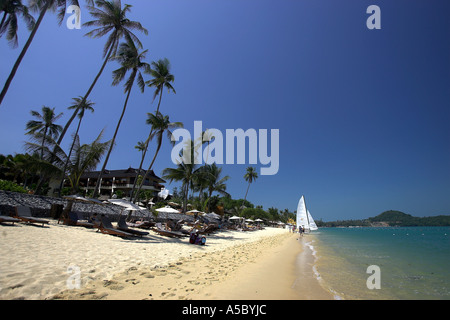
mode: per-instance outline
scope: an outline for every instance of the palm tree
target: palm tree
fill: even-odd
[[[72,154],[69,158],[56,142],[54,139],[50,138],[47,146],[43,149],[45,153],[45,158],[51,158],[55,161],[51,163],[44,161],[40,161],[35,164],[51,175],[57,177],[63,172],[67,174],[71,189],[71,193],[77,193],[79,190],[79,184],[81,176],[86,172],[94,170],[109,146],[110,141],[105,142],[101,142],[103,134],[103,129],[96,139],[90,144],[80,145],[80,141],[78,136],[75,136],[75,141]],[[69,201],[62,215],[67,217],[73,206],[73,201]],[[40,148],[37,144],[27,143],[26,146],[28,150],[33,151],[40,149]],[[69,164],[65,170],[63,167],[67,163]]]
[[[258,178],[258,175],[255,168],[253,167],[248,167],[245,175],[244,174],[244,179],[249,183],[247,189],[242,205],[245,201],[247,196],[250,185],[253,182]]]
[[[153,79],[146,82],[147,86],[156,88],[153,97],[153,102],[159,93],[159,100],[157,109],[155,114],[158,114],[159,111],[164,87],[167,87],[169,94],[171,90],[175,93],[177,93],[171,84],[174,80],[174,76],[170,72],[170,61],[166,58],[150,64],[155,68],[150,70],[150,73]],[[135,179],[135,183],[132,190],[131,195],[133,195],[135,188],[136,182],[140,173],[142,169],[142,165],[147,153],[148,149],[148,145],[151,139],[153,132],[153,128],[151,128],[149,133],[149,137],[147,138],[145,148],[142,157],[140,166],[136,173]]]
[[[163,91],[165,86],[167,88],[169,93],[172,91],[176,94],[175,90],[171,84],[171,82],[174,82],[174,76],[170,72],[170,64],[168,59],[166,58],[158,60],[157,62],[152,62],[152,67],[150,73],[153,79],[146,82],[147,86],[151,87],[155,87],[156,89],[154,93],[153,102],[158,94],[159,98],[158,106],[156,112],[157,113],[159,112],[162,96]]]
[[[209,193],[209,198],[211,198],[213,192],[217,192],[223,196],[231,196],[226,191],[226,186],[225,182],[230,178],[228,175],[222,178],[220,177],[222,172],[222,168],[217,166],[214,162],[212,165],[206,165],[205,167],[207,175],[206,174],[206,179],[208,182],[207,188]]]
[[[64,166],[63,173],[61,179],[59,191],[58,195],[61,196],[61,190],[63,186],[66,169],[73,150],[75,144],[77,139],[82,120],[86,111],[94,112],[94,108],[92,106],[96,103],[94,103],[90,101],[86,101],[83,97],[79,96],[81,97],[71,99],[75,102],[67,109],[80,109],[80,112],[78,114],[79,120],[78,124],[69,152],[66,162]]]
[[[182,181],[182,191],[184,199],[183,202],[183,213],[185,213],[187,209],[187,203],[189,188],[192,187],[200,171],[199,170],[198,165],[192,163],[188,164],[183,162],[179,162],[176,168],[167,168],[163,170],[162,175],[163,173],[163,178],[169,180],[170,183],[174,181]],[[194,148],[193,146],[194,144],[191,140],[191,146],[190,150],[191,154],[191,159],[193,159]]]
[[[79,2],[76,0],[32,0],[30,8],[35,11],[39,11],[39,15],[38,19],[34,25],[32,30],[27,41],[24,46],[15,63],[0,94],[0,104],[1,104],[17,71],[28,49],[31,44],[38,29],[46,13],[49,9],[54,10],[59,10],[58,17],[59,23],[61,26],[66,10],[67,4],[71,4],[79,6]],[[86,0],[89,4],[93,4],[93,0]]]
[[[15,48],[18,46],[18,38],[17,34],[18,28],[18,15],[21,15],[30,31],[34,28],[35,22],[34,17],[30,14],[27,6],[23,5],[21,0],[0,0],[0,11],[3,12],[3,15],[0,22],[0,38],[6,31],[6,38],[9,42],[12,47]]]
[[[147,124],[151,125],[151,129],[152,135],[148,138],[153,139],[155,136],[157,140],[157,148],[151,163],[144,176],[134,197],[134,202],[136,202],[138,198],[141,189],[147,177],[151,171],[153,165],[155,161],[161,147],[164,133],[166,133],[169,140],[171,140],[172,133],[170,129],[183,127],[183,123],[179,122],[170,122],[168,115],[164,116],[159,112],[157,112],[156,115],[149,113],[148,114]]]
[[[97,28],[85,34],[87,36],[97,38],[104,36],[110,33],[104,47],[103,56],[104,60],[100,69],[91,85],[81,101],[80,100],[79,108],[75,108],[74,112],[66,124],[58,142],[60,144],[71,124],[80,110],[82,105],[88,98],[101,75],[107,63],[111,57],[116,55],[120,39],[124,38],[128,41],[133,41],[141,50],[142,46],[140,41],[132,31],[137,30],[142,32],[147,35],[148,31],[138,22],[129,20],[126,15],[130,10],[132,6],[126,4],[122,9],[121,0],[112,1],[98,0],[96,3],[98,8],[89,5],[90,14],[96,19],[82,24],[88,27],[94,26]]]
[[[31,120],[27,122],[26,127],[26,134],[31,135],[36,135],[37,133],[42,136],[41,151],[41,160],[43,159],[44,151],[44,147],[46,140],[48,136],[56,138],[63,128],[59,125],[54,123],[64,114],[62,112],[58,115],[55,114],[55,108],[51,108],[43,105],[42,110],[42,115],[37,111],[33,110],[29,113],[38,120]]]
[[[125,84],[125,91],[126,97],[122,112],[116,127],[110,147],[99,175],[93,197],[97,196],[99,190],[100,182],[103,172],[105,169],[112,151],[119,128],[127,107],[128,102],[135,80],[141,91],[144,92],[145,83],[141,71],[149,72],[150,64],[141,61],[146,57],[147,49],[140,53],[131,39],[129,41],[120,45],[118,55],[113,59],[119,61],[121,67],[113,72],[113,86],[118,85],[125,77],[129,70],[131,73]]]

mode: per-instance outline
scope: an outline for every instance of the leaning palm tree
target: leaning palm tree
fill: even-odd
[[[31,0],[30,4],[30,8],[35,11],[39,11],[39,17],[34,25],[29,37],[17,59],[12,69],[0,94],[0,104],[1,104],[17,71],[27,51],[30,46],[39,27],[44,17],[48,10],[52,10],[53,11],[58,10],[58,21],[61,26],[68,5],[75,5],[79,6],[79,2],[76,0]],[[93,0],[86,0],[88,4],[93,4]]]
[[[126,97],[122,112],[116,127],[109,150],[107,154],[98,178],[93,197],[96,197],[99,191],[100,181],[107,164],[115,142],[118,132],[120,126],[125,113],[131,92],[135,81],[142,92],[144,92],[145,84],[141,71],[149,72],[150,66],[149,64],[142,61],[145,57],[148,50],[144,50],[143,52],[139,53],[133,41],[130,38],[127,43],[122,43],[119,48],[117,56],[113,58],[121,64],[121,67],[113,72],[113,85],[116,86],[124,79],[129,70],[131,73],[125,84],[125,91]]]
[[[246,170],[246,175],[245,173],[244,178],[248,183],[248,185],[246,193],[243,201],[241,206],[243,205],[246,199],[249,189],[251,183],[255,181],[258,177],[258,175],[255,168],[253,167],[248,167]]]
[[[97,8],[93,6],[88,6],[91,16],[96,19],[83,24],[83,26],[90,27],[97,27],[85,35],[91,37],[98,38],[109,34],[104,48],[103,55],[104,60],[102,65],[94,80],[80,102],[79,107],[75,108],[71,117],[66,124],[58,142],[60,144],[71,124],[80,110],[82,105],[88,98],[104,70],[106,65],[110,58],[116,55],[120,39],[124,37],[126,41],[132,41],[136,44],[138,48],[142,48],[141,42],[133,32],[133,30],[140,31],[147,35],[148,31],[138,22],[129,20],[125,15],[129,13],[132,6],[125,4],[123,8],[120,0],[107,1],[103,0],[96,1]]]
[[[146,82],[147,87],[155,87],[155,91],[153,97],[153,102],[159,94],[159,100],[156,112],[155,114],[158,114],[160,107],[164,88],[165,86],[170,94],[170,91],[176,92],[171,83],[174,81],[174,76],[170,72],[170,61],[166,58],[155,62],[151,62],[153,67],[149,73],[154,78]],[[139,168],[136,173],[135,180],[132,190],[131,195],[133,195],[138,177],[142,169],[142,165],[147,153],[148,149],[148,145],[151,139],[150,137],[153,135],[153,128],[150,128],[150,130],[143,153],[141,161]]]
[[[94,103],[90,101],[86,101],[83,97],[79,96],[81,97],[71,99],[75,102],[67,109],[77,109],[81,108],[79,113],[78,114],[79,119],[77,128],[74,134],[74,138],[71,145],[66,162],[64,166],[63,172],[65,172],[70,158],[78,135],[82,120],[86,111],[94,112],[94,108],[92,106],[96,103]],[[62,174],[59,191],[59,196],[61,196],[61,191],[64,181],[64,174]]]
[[[152,130],[152,134],[150,137],[152,140],[155,136],[157,140],[157,148],[151,163],[144,176],[134,197],[134,202],[138,201],[138,196],[143,185],[152,168],[161,147],[164,133],[166,133],[169,140],[171,140],[172,134],[171,129],[183,127],[183,123],[179,122],[170,122],[169,116],[163,116],[159,111],[155,115],[150,113],[146,114],[148,115],[147,124],[151,125]]]
[[[38,120],[29,120],[26,125],[27,135],[36,135],[38,132],[42,138],[41,149],[41,160],[43,159],[44,153],[44,147],[46,140],[50,137],[56,138],[63,128],[59,125],[54,123],[64,114],[61,113],[57,115],[55,113],[55,108],[51,108],[43,105],[42,110],[42,115],[37,111],[32,110],[30,114]]]
[[[18,46],[18,37],[17,33],[18,29],[18,15],[21,15],[27,27],[30,31],[34,28],[35,22],[34,17],[30,14],[27,6],[23,5],[21,0],[0,0],[0,12],[4,12],[0,22],[0,38],[6,31],[6,38],[9,42],[12,47],[15,48]]]

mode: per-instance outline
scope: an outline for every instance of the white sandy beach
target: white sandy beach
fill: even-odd
[[[252,232],[226,231],[217,232],[207,237],[206,247],[189,244],[188,238],[176,239],[164,237],[152,232],[146,237],[127,240],[97,232],[93,229],[60,225],[51,219],[48,228],[21,224],[0,227],[0,299],[193,299],[290,299],[300,298],[325,299],[330,297],[316,284],[307,291],[317,293],[310,296],[299,296],[293,291],[280,289],[291,286],[293,290],[295,279],[291,263],[302,246],[295,245],[296,236],[283,229],[271,228]],[[251,291],[246,292],[232,287],[244,279],[248,282],[247,289],[253,285],[262,285],[258,275],[280,280],[275,283],[266,282],[267,291],[276,296],[259,295]],[[80,289],[67,289],[68,280],[75,279],[77,269],[80,273]],[[281,261],[276,253],[284,252],[282,256],[290,261]],[[274,262],[282,269],[275,272]],[[250,271],[253,276],[249,277],[242,270]],[[217,290],[218,283],[225,290]]]

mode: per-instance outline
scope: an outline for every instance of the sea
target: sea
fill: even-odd
[[[450,300],[450,227],[393,227],[379,228],[361,227],[359,228],[322,228],[309,234],[304,235],[303,242],[314,256],[314,262],[313,269],[316,277],[322,286],[334,295],[335,299],[354,300]]]

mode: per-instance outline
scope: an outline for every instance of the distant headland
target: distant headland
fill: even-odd
[[[320,220],[315,222],[319,228],[322,227],[395,227],[432,226],[450,226],[450,215],[444,215],[425,217],[417,217],[398,211],[390,210],[382,213],[376,216],[361,220],[340,220],[328,222],[324,222]]]

